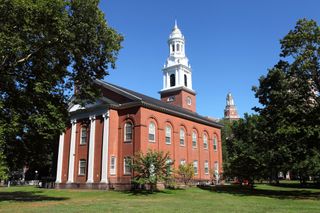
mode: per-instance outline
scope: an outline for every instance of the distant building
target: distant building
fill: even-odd
[[[224,118],[228,120],[239,120],[239,116],[237,111],[236,106],[234,103],[234,100],[231,93],[230,92],[227,94],[226,101],[226,106],[224,112]]]
[[[165,151],[170,153],[170,158],[174,162],[173,166],[176,170],[180,164],[189,163],[193,165],[195,174],[194,181],[201,182],[210,181],[210,169],[219,175],[222,171],[221,124],[196,113],[196,94],[192,87],[191,68],[185,53],[185,39],[176,23],[168,39],[169,55],[163,69],[163,88],[160,92],[161,100],[156,99],[119,86],[98,80],[94,82],[97,87],[101,88],[102,97],[93,104],[82,107],[72,102],[69,109],[71,116],[71,123],[60,137],[56,183],[57,188],[75,188],[130,189],[133,175],[130,165],[133,156],[137,151],[145,152],[149,149]],[[142,84],[145,79],[140,79]]]

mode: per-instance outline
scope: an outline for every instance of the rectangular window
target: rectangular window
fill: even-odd
[[[81,135],[80,144],[83,145],[87,143],[87,128],[86,127],[82,127],[81,130]]]
[[[171,127],[167,126],[166,129],[166,134],[165,141],[166,139],[166,144],[171,144]]]
[[[131,173],[131,161],[132,163],[131,157],[125,157],[124,160],[124,175],[130,175]]]
[[[77,174],[81,175],[85,175],[86,173],[86,160],[85,159],[81,159],[80,161],[79,159],[79,173]]]
[[[198,162],[196,159],[193,163],[194,170],[194,174],[197,175],[198,173]]]
[[[209,174],[209,165],[207,159],[204,164],[204,170],[205,174]]]
[[[110,173],[111,175],[115,175],[116,173],[116,157],[115,156],[111,156],[110,165]]]
[[[183,129],[180,129],[180,145],[184,146],[185,144],[185,133]]]

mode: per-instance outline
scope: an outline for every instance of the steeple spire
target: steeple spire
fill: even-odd
[[[196,112],[195,101],[196,103],[195,97],[196,93],[192,88],[192,72],[191,67],[185,53],[185,40],[183,35],[177,25],[177,21],[176,19],[168,40],[169,54],[162,70],[163,72],[163,87],[160,92],[162,101],[185,108],[192,111]]]

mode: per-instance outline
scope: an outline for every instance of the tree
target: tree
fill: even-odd
[[[232,126],[232,135],[227,141],[226,146],[227,144],[228,159],[224,166],[224,175],[231,178],[235,178],[239,181],[241,185],[246,180],[248,181],[249,185],[253,186],[255,179],[261,177],[264,169],[263,155],[264,149],[259,143],[261,138],[261,132],[259,128],[260,117],[257,115],[251,115],[245,114],[244,118],[234,122]]]
[[[101,93],[93,84],[93,79],[101,79],[108,74],[108,69],[114,68],[118,52],[121,48],[120,44],[123,39],[118,33],[107,25],[103,14],[98,7],[99,0],[43,0],[39,1],[27,0],[0,0],[0,103],[1,107],[0,114],[0,127],[3,134],[0,139],[2,151],[9,160],[7,164],[11,170],[19,169],[26,165],[48,163],[52,153],[57,144],[57,135],[63,132],[68,122],[67,104],[73,90],[73,86],[76,85],[75,98],[82,103],[92,101]]]
[[[278,170],[293,170],[299,175],[301,182],[306,182],[310,169],[309,165],[311,160],[315,167],[319,168],[320,162],[317,160],[320,152],[320,120],[319,116],[320,110],[319,106],[320,102],[319,96],[320,88],[320,29],[316,22],[312,20],[301,19],[297,23],[295,29],[290,31],[281,41],[281,60],[268,72],[267,76],[262,76],[259,81],[259,87],[254,87],[255,94],[262,106],[254,108],[263,117],[264,121],[265,132],[268,137],[265,141],[266,152],[269,156],[268,167],[277,169],[269,176],[277,176]]]
[[[189,164],[183,164],[179,165],[177,172],[177,173],[180,178],[184,183],[187,187],[192,179],[193,179],[194,175],[194,171],[193,164],[191,163],[187,163]]]
[[[171,169],[170,168],[173,163],[170,158],[169,153],[165,153],[162,151],[158,151],[149,149],[145,154],[143,152],[139,152],[134,155],[133,161],[131,166],[134,172],[134,176],[133,181],[134,183],[139,185],[150,186],[150,190],[152,191],[156,188],[156,184],[160,181],[164,181],[165,179],[170,177],[171,173]]]

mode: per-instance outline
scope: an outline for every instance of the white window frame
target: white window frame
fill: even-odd
[[[197,133],[194,129],[192,132],[192,146],[193,148],[197,148]]]
[[[87,140],[88,136],[87,131],[88,130],[87,127],[82,126],[81,128],[80,135],[80,145],[84,145],[87,144]],[[84,141],[82,140],[84,137],[83,136],[83,132],[87,133],[86,134],[85,136],[85,140]]]
[[[148,138],[149,142],[155,142],[156,140],[156,126],[154,122],[152,120],[149,124],[148,129]],[[153,139],[150,139],[150,136],[153,135]],[[153,125],[153,129],[152,127]]]
[[[180,165],[185,165],[186,163],[185,159],[181,159],[180,161]]]
[[[204,171],[206,175],[209,174],[209,164],[208,160],[205,160],[204,165]]]
[[[124,142],[131,142],[133,138],[133,124],[130,122],[126,122],[124,126]],[[127,126],[130,125],[131,125],[131,139],[129,138],[127,138]]]
[[[183,128],[180,128],[180,141],[179,139],[180,143],[179,141],[180,145],[181,146],[185,146],[185,132]],[[184,143],[181,143],[182,142]]]
[[[129,171],[127,171],[127,168],[128,164],[127,166],[128,162],[126,161],[132,161],[132,158],[130,157],[125,157],[124,160],[123,165],[124,167],[123,168],[124,170],[123,171],[124,175],[131,175],[131,168],[128,168]]]
[[[110,159],[110,175],[116,175],[116,157],[115,156],[111,156]]]
[[[87,163],[86,159],[80,159],[79,162],[79,166],[78,175],[84,176],[85,174],[86,176],[86,168],[87,170],[86,166],[87,167],[86,163]],[[81,168],[84,168],[84,172],[82,172]]]
[[[206,133],[204,133],[203,136],[203,143],[204,149],[208,149],[208,137]]]
[[[171,140],[172,136],[171,138],[172,133],[171,135],[172,130],[171,126],[167,125],[165,131],[166,131],[165,134],[165,140],[166,144],[171,144]],[[166,140],[169,139],[169,141]]]
[[[197,175],[198,175],[198,161],[196,160],[194,160],[193,163],[194,174]]]
[[[217,137],[218,136],[214,135],[213,142],[213,147],[214,151],[217,151],[218,149],[218,144]]]

